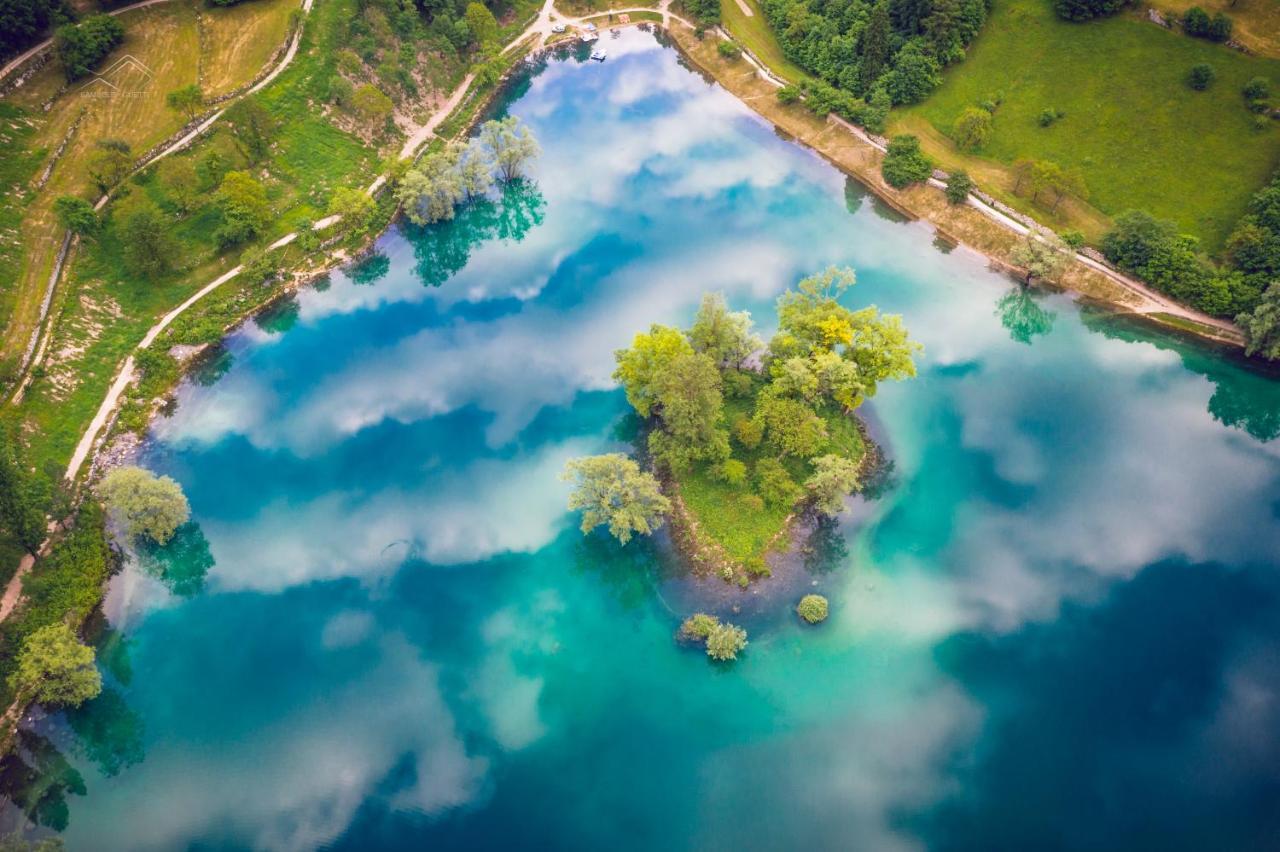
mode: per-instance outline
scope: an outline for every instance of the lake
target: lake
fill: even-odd
[[[1027,292],[966,249],[951,250],[926,224],[906,222],[814,154],[791,143],[645,31],[605,35],[606,63],[566,54],[528,68],[497,107],[528,122],[544,149],[530,180],[431,228],[393,228],[371,256],[248,323],[180,391],[175,411],[154,426],[142,462],[182,482],[195,519],[170,548],[135,559],[110,584],[101,657],[108,691],[75,714],[44,719],[24,736],[43,757],[39,814],[75,849],[974,849],[1258,849],[1280,843],[1280,387],[1221,353],[1047,293]],[[618,546],[605,535],[581,536],[558,475],[567,457],[623,449],[636,426],[611,376],[614,352],[651,323],[689,324],[703,292],[719,290],[770,334],[779,293],[829,263],[858,270],[846,303],[900,314],[924,348],[918,379],[884,386],[867,411],[892,463],[885,481],[821,536],[807,562],[808,586],[830,597],[832,617],[819,628],[802,627],[787,601],[743,610],[751,644],[733,666],[718,666],[672,639],[693,601],[663,538]]]

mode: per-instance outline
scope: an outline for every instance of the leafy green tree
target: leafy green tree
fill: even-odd
[[[913,183],[926,181],[932,173],[932,165],[928,158],[921,152],[918,138],[912,135],[900,135],[894,137],[889,143],[881,168],[883,177],[888,184],[901,190]]]
[[[1217,42],[1225,42],[1230,38],[1233,28],[1233,21],[1224,13],[1219,11],[1211,18],[1206,35],[1209,40]]]
[[[1215,78],[1215,73],[1213,67],[1206,63],[1199,63],[1191,68],[1187,78],[1187,83],[1193,90],[1202,91],[1207,90]]]
[[[861,83],[865,89],[870,89],[886,68],[891,55],[891,45],[892,29],[889,14],[889,3],[882,0],[873,7],[861,37],[860,51],[861,55],[860,63]]]
[[[1210,17],[1204,9],[1198,6],[1191,6],[1183,16],[1183,29],[1189,35],[1197,37],[1204,37],[1208,32],[1210,21]]]
[[[694,354],[694,350],[684,334],[671,327],[654,324],[647,333],[640,333],[635,336],[631,348],[615,351],[616,369],[612,377],[623,386],[629,403],[641,417],[649,417],[660,400],[661,377],[670,371],[671,364],[679,358]]]
[[[745,649],[748,644],[747,634],[744,629],[731,624],[721,622],[712,627],[706,638],[706,654],[714,660],[721,662],[735,660],[738,654]]]
[[[166,105],[171,109],[184,115],[189,121],[195,118],[203,106],[203,94],[198,84],[193,83],[168,92],[166,96]]]
[[[858,463],[842,455],[828,454],[811,459],[814,470],[813,474],[805,481],[804,487],[818,512],[833,517],[844,509],[844,497],[856,490],[859,484],[858,473]]]
[[[1242,89],[1242,94],[1247,101],[1257,101],[1264,100],[1269,97],[1270,91],[1270,83],[1265,77],[1255,77],[1250,79]]]
[[[796,608],[797,613],[807,624],[816,624],[825,620],[828,616],[828,600],[824,597],[815,593],[803,596]]]
[[[177,243],[172,235],[170,226],[154,203],[144,197],[130,200],[116,215],[117,221],[115,229],[122,246],[126,268],[133,274],[147,279],[171,270],[178,251]]]
[[[217,201],[223,220],[216,233],[219,244],[225,247],[241,244],[259,236],[271,218],[271,210],[264,186],[247,171],[231,171],[224,176],[217,195]]]
[[[663,429],[651,433],[650,450],[674,470],[684,470],[694,460],[722,460],[729,455],[728,436],[722,422],[723,405],[722,382],[719,372],[710,357],[702,353],[686,352],[673,358],[656,377],[653,388]]]
[[[740,445],[749,451],[756,450],[763,438],[763,427],[760,422],[750,418],[742,417],[735,421],[733,425],[733,435]]]
[[[99,225],[98,215],[90,203],[81,198],[73,196],[61,196],[54,201],[54,211],[61,226],[83,237],[91,236],[96,233]]]
[[[164,159],[160,165],[159,171],[167,194],[179,211],[184,214],[189,212],[195,204],[200,195],[200,180],[194,164],[189,157],[182,156],[176,157],[171,156]]]
[[[677,637],[680,641],[704,643],[714,628],[720,623],[718,618],[710,614],[698,612],[682,621]]]
[[[746,483],[747,475],[746,465],[738,459],[728,458],[715,468],[716,478],[734,487],[740,487]]]
[[[215,148],[211,148],[200,159],[196,165],[196,171],[201,180],[202,189],[210,189],[218,187],[230,167],[226,157]]]
[[[340,227],[350,234],[364,234],[371,224],[377,208],[372,197],[359,188],[340,187],[334,191],[329,204],[328,214],[340,216]]]
[[[1129,210],[1115,217],[1115,227],[1104,236],[1101,246],[1105,256],[1120,267],[1132,271],[1139,271],[1147,265],[1156,246],[1176,237],[1176,227],[1173,223],[1156,219],[1146,212]]]
[[[765,442],[779,455],[805,459],[813,458],[826,445],[828,438],[826,423],[804,401],[762,393],[756,415],[764,427]]]
[[[130,538],[144,537],[162,545],[167,543],[177,529],[189,519],[190,511],[188,502],[177,482],[166,476],[158,477],[149,471],[136,467],[121,467],[113,470],[104,477],[99,487],[99,492],[114,520]]]
[[[540,147],[529,129],[515,115],[504,118],[487,121],[481,126],[478,136],[479,141],[488,150],[488,159],[496,166],[500,178],[506,183],[520,178],[531,161],[540,154]]]
[[[763,341],[753,333],[753,323],[749,312],[729,312],[722,293],[706,293],[703,297],[693,325],[688,334],[691,343],[695,351],[707,354],[720,367],[738,368],[755,352],[763,347]]]
[[[1054,0],[1054,8],[1059,17],[1069,21],[1081,22],[1113,14],[1121,9],[1127,0]]]
[[[954,123],[952,131],[953,137],[960,148],[966,151],[976,151],[985,146],[990,139],[993,129],[992,117],[990,113],[983,109],[976,107],[969,107],[962,111]]]
[[[964,170],[958,170],[950,174],[945,191],[948,202],[952,204],[963,204],[974,187],[973,181]]]
[[[1280,359],[1280,284],[1273,283],[1265,291],[1261,301],[1253,311],[1239,315],[1235,320],[1246,336],[1246,353],[1251,356],[1258,355],[1270,360]]]
[[[492,12],[480,2],[471,2],[467,5],[463,16],[475,45],[482,47],[493,44],[497,44],[499,40],[499,25]]]
[[[87,161],[87,171],[95,186],[104,194],[123,180],[131,171],[133,164],[129,145],[125,142],[115,139],[104,139],[97,142]]]
[[[30,553],[37,552],[44,540],[46,532],[45,510],[46,496],[38,481],[23,462],[16,437],[10,429],[0,427],[0,522],[6,531]]]
[[[351,98],[351,106],[365,121],[384,122],[393,114],[394,105],[390,98],[377,87],[370,83],[365,83],[355,88]]]
[[[94,663],[94,651],[80,642],[70,628],[62,623],[55,623],[36,630],[27,637],[17,657],[16,667],[9,679],[9,685],[15,692],[43,704],[59,706],[77,706],[101,693],[101,677]]]
[[[465,199],[465,186],[462,174],[458,167],[462,149],[455,145],[448,145],[443,150],[426,155],[418,164],[407,172],[396,191],[397,199],[404,207],[408,218],[416,224],[422,225],[453,219],[456,207]]]
[[[1055,233],[1044,231],[1034,231],[1025,235],[1015,246],[1011,254],[1012,263],[1025,269],[1025,280],[1029,281],[1036,279],[1057,283],[1070,261],[1071,252]]]
[[[622,454],[615,453],[569,460],[562,478],[575,484],[567,505],[570,511],[583,511],[581,530],[585,535],[601,525],[608,525],[610,533],[624,545],[637,533],[647,535],[660,527],[666,514],[670,511],[670,503],[661,493],[657,480],[650,474],[641,470],[635,461]]]
[[[269,152],[272,140],[280,125],[254,94],[240,99],[225,111],[223,118],[231,130],[232,136],[241,152],[249,163],[255,165],[263,160]]]
[[[928,52],[920,40],[911,40],[898,51],[893,61],[893,69],[884,77],[884,85],[894,105],[912,104],[921,101],[941,83],[941,69],[936,58]]]
[[[58,28],[55,35],[55,50],[62,65],[67,81],[73,81],[85,76],[115,47],[123,41],[125,31],[123,26],[115,17],[105,14],[91,14],[76,24],[66,24]]]
[[[802,493],[800,486],[796,484],[784,466],[776,458],[765,457],[758,460],[755,465],[756,490],[766,503],[773,506],[783,507],[793,505]]]

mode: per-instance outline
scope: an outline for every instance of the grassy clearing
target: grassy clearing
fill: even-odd
[[[1208,250],[1217,250],[1243,211],[1252,192],[1267,180],[1280,161],[1276,127],[1256,131],[1239,91],[1253,76],[1264,76],[1280,87],[1280,62],[1245,54],[1166,30],[1133,17],[1122,16],[1080,25],[1058,20],[1045,0],[998,0],[989,21],[972,46],[968,58],[947,71],[943,85],[925,103],[900,112],[895,129],[914,128],[911,118],[922,119],[946,135],[962,110],[1003,92],[1003,102],[995,115],[995,133],[982,154],[994,165],[1009,165],[1020,158],[1046,159],[1084,174],[1094,207],[1111,216],[1134,207],[1177,222],[1182,229],[1200,237]],[[1216,68],[1217,80],[1207,92],[1194,92],[1184,82],[1188,69],[1204,61]],[[1046,108],[1062,109],[1067,115],[1046,129],[1039,126],[1037,116]],[[943,144],[938,133],[925,137],[933,153]],[[1011,190],[1011,177],[996,189]]]
[[[269,5],[277,14],[296,3],[291,0],[263,0],[218,10],[217,29],[252,43],[253,49],[229,50],[226,37],[208,40],[213,54],[195,63],[191,58],[201,56],[198,3],[178,1],[120,15],[126,29],[126,40],[103,64],[104,69],[126,54],[137,58],[152,74],[151,79],[123,72],[112,79],[125,91],[114,94],[79,82],[62,91],[65,84],[60,64],[52,62],[1,103],[2,116],[21,109],[32,123],[30,131],[11,150],[20,154],[3,158],[4,187],[27,187],[75,127],[45,186],[37,193],[11,189],[0,205],[0,228],[10,221],[21,223],[15,242],[22,249],[12,267],[0,249],[0,271],[13,273],[0,276],[0,318],[7,320],[0,361],[12,371],[34,330],[44,292],[63,234],[52,213],[53,201],[60,195],[96,196],[85,167],[99,139],[121,139],[139,156],[177,131],[186,120],[164,104],[168,91],[197,82],[197,65],[215,67],[228,89],[251,81],[284,38],[282,34],[268,45],[270,16],[258,9]],[[52,106],[47,112],[41,107],[52,98]]]
[[[758,571],[771,544],[786,544],[775,540],[794,508],[759,503],[752,480],[740,486],[731,485],[715,477],[710,465],[703,464],[679,480],[679,490],[684,503],[703,533],[721,545],[730,558]],[[823,453],[834,453],[858,460],[865,452],[864,442],[852,416],[837,412],[824,412],[830,440]],[[762,445],[751,451],[733,440],[732,457],[744,463],[752,473],[758,460],[775,455]],[[728,425],[741,418],[749,418],[754,408],[754,398],[725,400],[725,417]],[[807,461],[787,457],[782,463],[796,483],[803,483],[813,471]]]
[[[658,5],[657,0],[638,0],[634,3],[629,0],[625,3],[611,2],[607,0],[562,0],[556,3],[557,10],[565,16],[582,17],[594,13],[606,11],[611,8],[654,7]]]
[[[721,7],[722,23],[727,30],[774,73],[788,82],[796,83],[809,79],[810,75],[786,58],[757,0],[722,0]],[[754,13],[748,17],[740,7],[740,3],[745,5]]]
[[[1262,55],[1280,58],[1280,5],[1272,0],[1156,0],[1150,4],[1163,13],[1182,15],[1193,6],[1198,6],[1208,12],[1211,16],[1219,12],[1227,14],[1233,22],[1232,39],[1239,42],[1251,51]]]
[[[291,16],[300,8],[299,0],[255,0],[228,7],[209,7],[201,12],[201,84],[207,98],[232,91],[247,82],[245,75],[264,67],[287,38]]]

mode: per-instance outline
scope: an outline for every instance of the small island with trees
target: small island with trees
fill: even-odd
[[[771,576],[768,553],[787,550],[793,543],[794,520],[809,512],[832,517],[843,511],[845,497],[858,489],[872,455],[867,436],[853,413],[886,381],[913,377],[919,344],[911,340],[899,316],[881,314],[875,306],[851,310],[840,299],[855,283],[853,270],[831,268],[805,279],[777,299],[778,331],[767,343],[754,332],[750,313],[730,311],[722,294],[706,294],[688,331],[656,324],[635,337],[630,347],[616,352],[616,374],[635,413],[645,421],[635,459],[621,452],[570,460],[564,475],[573,485],[568,508],[581,511],[584,535],[603,525],[624,545],[636,534],[648,535],[670,519],[675,542],[693,570],[747,588],[752,581]],[[707,638],[684,630],[682,638]]]

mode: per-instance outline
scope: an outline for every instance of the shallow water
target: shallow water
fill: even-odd
[[[393,231],[380,241],[378,255],[236,333],[153,432],[145,462],[183,482],[198,522],[172,550],[131,565],[110,586],[104,662],[111,691],[80,713],[37,726],[84,782],[55,784],[43,814],[75,849],[264,848],[973,848],[1264,848],[1280,839],[1280,460],[1279,386],[1213,352],[1122,321],[1084,314],[1064,295],[1025,295],[965,249],[946,253],[925,224],[903,223],[816,156],[780,138],[741,104],[681,66],[676,53],[636,30],[614,38],[605,64],[552,60],[514,88],[506,108],[532,125],[545,150],[530,185],[437,228]],[[750,617],[751,644],[737,664],[722,668],[671,641],[686,602],[661,541],[626,546],[578,533],[556,474],[567,457],[619,447],[634,426],[610,377],[613,351],[652,322],[688,323],[703,291],[719,289],[770,331],[775,296],[802,276],[831,263],[854,265],[860,278],[848,301],[899,313],[926,348],[917,380],[884,387],[873,406],[894,464],[889,484],[825,537],[809,581],[832,599],[829,623],[806,630],[785,612]]]

